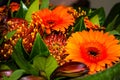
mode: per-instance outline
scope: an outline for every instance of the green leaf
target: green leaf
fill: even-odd
[[[3,80],[8,80],[10,79],[6,76],[3,76]]]
[[[116,32],[117,30],[120,34],[120,24],[119,24],[116,29]]]
[[[105,12],[103,7],[100,8],[96,10],[91,13],[90,14],[89,18],[91,19],[93,17],[97,15],[98,15],[99,23],[100,26],[103,26],[105,19]]]
[[[18,67],[13,59],[10,59],[6,61],[1,61],[0,64],[0,70],[13,70],[13,71],[17,69],[18,69]]]
[[[0,40],[0,46],[4,40],[2,37]]]
[[[20,2],[20,8],[18,12],[16,13],[15,17],[21,18],[25,18],[25,15],[28,9],[24,3],[23,4],[22,0]]]
[[[37,33],[36,36],[36,38],[33,45],[32,50],[30,54],[30,59],[33,59],[36,55],[45,56],[49,56],[49,54],[50,54],[48,49],[44,42],[43,41],[39,33]]]
[[[7,5],[8,7],[9,5],[11,0],[8,0]]]
[[[30,0],[30,4],[31,4],[36,0]]]
[[[49,6],[49,0],[42,0],[42,2],[40,8],[41,9],[48,8]]]
[[[99,19],[98,15],[96,15],[90,19],[91,22],[96,25],[100,26]]]
[[[35,0],[31,5],[28,10],[26,14],[25,19],[29,22],[32,20],[31,15],[32,17],[32,13],[39,10],[39,0]]]
[[[25,72],[25,70],[19,69],[21,70],[17,70],[13,72],[9,78],[9,80],[18,80]]]
[[[7,65],[3,64],[0,63],[0,70],[9,70],[10,69]]]
[[[49,57],[40,57],[38,56],[34,58],[33,65],[38,69],[41,71],[44,71],[45,72],[48,79],[49,80],[50,80],[50,76],[52,73],[58,66],[57,62],[54,57],[50,55]]]
[[[107,17],[105,21],[104,26],[107,26],[111,21],[112,23],[113,19],[117,16],[115,15],[120,15],[120,2],[118,3],[117,3],[111,8],[110,12]]]
[[[38,71],[36,71],[28,61],[24,58],[24,54],[26,54],[26,53],[22,45],[22,39],[19,39],[14,48],[14,50],[12,54],[12,57],[17,64],[20,68],[25,70],[27,72],[25,73],[36,75],[38,75]]]
[[[106,30],[106,31],[110,31],[114,29],[114,26],[119,15],[115,15],[117,16],[112,20],[112,22],[107,25]]]
[[[9,32],[5,35],[7,39],[10,39],[16,32],[16,30],[12,30],[14,31]]]
[[[69,80],[120,80],[119,73],[120,75],[120,63],[117,64],[110,68],[103,71],[99,72],[95,74],[82,77],[74,78]]]
[[[77,31],[81,31],[86,29],[84,23],[84,17],[81,17],[76,21],[74,31],[76,32]]]
[[[118,31],[114,30],[108,32],[111,34],[114,35],[120,35],[120,33]]]

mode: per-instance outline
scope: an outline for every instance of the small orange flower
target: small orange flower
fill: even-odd
[[[89,17],[86,17],[85,16],[84,21],[86,28],[91,29],[98,29],[99,27],[99,26],[92,23],[88,18]]]
[[[6,36],[3,37],[6,39],[5,43],[4,41],[2,45],[1,43],[0,50],[0,60],[6,60],[12,55],[13,49],[20,37],[21,38],[25,38],[23,37],[28,34],[25,33],[28,31],[27,25],[28,27],[28,24],[26,20],[18,18],[11,18],[13,19],[9,19],[6,23],[7,23],[7,31],[3,34],[6,35],[8,31],[9,32],[12,32],[10,31],[16,30],[16,33],[9,39],[8,40]]]
[[[90,69],[90,74],[95,73],[99,71],[101,71],[107,68],[112,66],[112,65],[118,61],[119,61],[120,55],[120,49],[119,40],[115,39],[116,38],[112,35],[109,35],[109,33],[105,33],[98,31],[94,31],[90,30],[89,32],[85,31],[73,33],[71,37],[69,38],[67,42],[66,49],[67,53],[69,54],[66,59],[69,60],[77,61],[82,62],[87,65]]]
[[[66,62],[65,59],[68,54],[64,53],[67,51],[65,51],[66,39],[67,39],[65,34],[59,33],[54,33],[47,35],[44,39],[44,41],[48,48],[50,52],[57,61],[59,65],[61,65],[65,63]]]
[[[38,25],[39,23],[41,25],[42,29],[46,31],[46,33],[49,33],[47,34],[52,33],[50,32],[54,30],[57,31],[65,32],[65,29],[69,29],[68,28],[71,24],[72,26],[74,22],[74,18],[73,15],[72,15],[67,11],[69,10],[68,7],[63,6],[59,6],[54,9],[53,10],[45,9],[39,11],[34,13],[32,16],[33,22]]]
[[[19,5],[17,2],[13,2],[10,4],[10,8],[12,12],[18,11],[20,7],[20,3]]]

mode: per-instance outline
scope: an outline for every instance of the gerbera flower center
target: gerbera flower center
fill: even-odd
[[[51,25],[52,24],[54,24],[54,21],[52,20],[47,20],[47,23]]]
[[[99,54],[99,50],[98,49],[93,47],[89,47],[88,49],[88,53],[93,56],[97,56]]]
[[[101,44],[98,42],[89,42],[82,44],[82,46],[80,48],[80,50],[82,54],[80,55],[84,58],[83,59],[89,62],[95,63],[102,60],[106,58],[107,54],[106,52],[106,48]]]

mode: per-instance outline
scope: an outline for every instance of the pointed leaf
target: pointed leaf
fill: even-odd
[[[4,40],[2,37],[0,40],[0,46]]]
[[[27,73],[35,75],[38,75],[38,72],[33,68],[29,62],[25,59],[23,54],[27,54],[26,53],[23,48],[22,43],[22,39],[19,39],[19,40],[16,44],[14,48],[14,50],[12,54],[12,57],[17,64],[20,68],[25,70],[26,72]]]
[[[9,70],[10,69],[9,66],[8,66],[4,64],[0,63],[0,70]]]
[[[120,2],[118,3],[117,3],[111,8],[110,12],[107,17],[105,21],[104,26],[107,26],[111,21],[112,23],[113,19],[117,16],[115,15],[120,15]]]
[[[77,32],[75,31],[80,31],[85,30],[84,19],[84,17],[81,17],[76,21],[74,31]]]
[[[13,72],[9,78],[9,80],[18,80],[25,72],[25,70],[19,69],[21,70],[17,70]]]
[[[49,56],[46,61],[47,64],[46,65],[45,71],[49,80],[50,76],[54,70],[58,67],[58,63],[57,62],[53,56]]]
[[[45,56],[49,56],[49,51],[47,47],[43,41],[39,33],[37,33],[36,36],[36,38],[34,42],[32,50],[30,55],[30,59],[33,59],[36,55]]]
[[[7,5],[8,7],[10,5],[10,1],[12,0],[8,0]]]
[[[107,25],[106,30],[106,31],[110,31],[114,29],[114,26],[117,19],[119,15],[115,15],[117,16],[112,20],[112,22]]]
[[[99,19],[98,15],[96,15],[90,19],[91,22],[96,25],[100,26]]]
[[[120,24],[119,24],[116,29],[116,32],[117,30],[120,34]]]
[[[29,22],[32,20],[31,15],[32,17],[32,13],[38,10],[39,10],[39,0],[35,0],[31,5],[28,10],[26,14],[25,19]]]
[[[114,30],[108,32],[111,34],[114,35],[120,35],[120,33],[118,31]]]
[[[57,62],[53,56],[45,57],[40,57],[38,56],[34,58],[33,64],[35,67],[36,68],[40,70],[40,71],[44,71],[45,72],[47,77],[48,77],[48,80],[50,79],[50,76],[52,73],[58,66]]]
[[[98,15],[99,23],[100,26],[103,26],[105,19],[105,12],[103,7],[100,8],[91,13],[89,17],[90,19],[95,16]]]
[[[49,6],[49,0],[42,0],[42,2],[40,8],[41,9],[48,8]]]
[[[9,32],[5,35],[7,39],[10,39],[16,32],[16,30],[12,30],[14,31]]]
[[[17,12],[15,17],[20,18],[24,18],[26,13],[28,9],[24,3],[23,4],[22,0],[20,2],[20,8],[18,12]]]

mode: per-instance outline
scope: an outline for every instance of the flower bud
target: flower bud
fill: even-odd
[[[82,76],[88,73],[89,69],[88,68],[86,65],[80,62],[69,62],[67,63],[66,63],[56,69],[51,76],[51,80],[58,77],[75,77]]]

